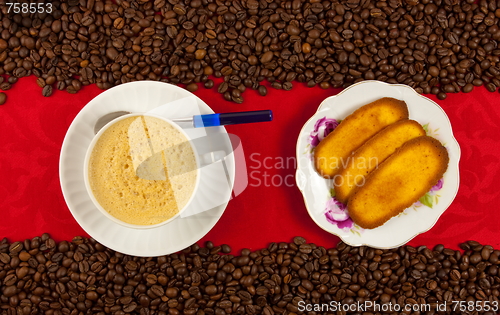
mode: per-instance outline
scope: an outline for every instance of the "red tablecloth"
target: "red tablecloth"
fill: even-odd
[[[251,125],[228,126],[228,131],[241,137],[248,167],[260,171],[249,178],[249,185],[243,193],[231,201],[219,222],[201,241],[210,240],[217,244],[227,243],[237,250],[243,248],[257,249],[267,246],[269,242],[289,241],[296,235],[304,236],[309,242],[328,247],[334,246],[339,239],[316,226],[307,213],[301,194],[295,185],[293,163],[275,167],[273,160],[295,156],[295,146],[299,131],[324,98],[339,93],[338,89],[309,88],[295,82],[293,90],[288,92],[271,89],[265,98],[252,91],[244,92],[245,102],[240,105],[226,101],[214,90],[200,89],[195,93],[217,112],[272,109],[275,117],[274,122]],[[85,87],[74,96],[64,91],[55,91],[52,97],[44,98],[33,76],[22,79],[9,90],[7,103],[0,107],[0,210],[0,237],[8,237],[11,241],[22,240],[48,232],[56,240],[70,240],[77,235],[86,235],[73,218],[65,203],[59,183],[58,163],[61,146],[67,129],[78,112],[94,97],[103,92],[94,85]],[[433,246],[439,243],[455,249],[459,243],[471,239],[500,248],[500,234],[497,229],[500,218],[500,186],[498,178],[500,174],[500,96],[498,92],[492,93],[481,87],[468,94],[451,94],[444,102],[429,96],[444,108],[451,121],[454,133],[461,147],[460,174],[460,187],[456,199],[431,230],[416,237],[409,244]],[[266,166],[261,165],[266,157],[270,157]],[[276,185],[287,178],[286,184]],[[266,185],[264,173],[268,180]]]

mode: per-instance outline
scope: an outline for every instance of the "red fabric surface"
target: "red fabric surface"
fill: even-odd
[[[299,235],[316,244],[328,247],[334,246],[339,239],[317,227],[307,214],[301,194],[295,185],[293,160],[296,141],[300,130],[324,98],[339,93],[338,89],[309,88],[295,82],[293,90],[288,92],[271,89],[265,98],[252,91],[244,92],[245,103],[239,105],[225,101],[215,90],[200,89],[195,93],[217,112],[273,109],[275,120],[269,123],[229,126],[228,131],[240,136],[249,169],[249,185],[245,191],[230,202],[223,216],[216,225],[200,242],[210,240],[217,244],[227,243],[236,250],[243,248],[257,249],[267,246],[269,242],[289,241],[295,236]],[[26,239],[49,232],[55,240],[70,240],[77,235],[86,235],[73,218],[65,203],[59,184],[58,166],[60,149],[67,129],[78,112],[94,97],[103,92],[95,86],[84,87],[76,96],[63,91],[55,91],[52,97],[42,97],[40,88],[36,85],[35,76],[20,79],[7,93],[7,103],[0,107],[0,166],[1,170],[0,195],[0,237],[6,237],[13,241]],[[409,244],[433,246],[440,243],[456,249],[459,243],[471,239],[499,248],[500,196],[498,180],[500,173],[500,93],[490,93],[481,87],[468,94],[451,94],[444,102],[428,96],[443,107],[451,121],[454,133],[461,147],[460,174],[460,187],[456,199],[431,230],[416,237]],[[276,165],[281,159],[291,162],[284,165]]]

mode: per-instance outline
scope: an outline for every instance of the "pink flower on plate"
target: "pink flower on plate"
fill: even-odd
[[[433,186],[430,190],[430,192],[438,191],[438,190],[442,189],[444,180],[443,179],[442,177],[437,183],[437,184]]]
[[[335,119],[333,119],[324,117],[320,119],[315,123],[314,129],[310,134],[309,138],[309,142],[313,148],[314,147],[317,146],[321,140],[322,140],[338,126],[339,122]]]
[[[333,197],[326,203],[326,208],[324,213],[326,218],[328,222],[335,225],[339,228],[345,230],[351,229],[353,226],[353,221],[349,216],[347,212],[347,207],[336,199],[337,198]]]
[[[433,208],[433,205],[436,203],[439,196],[436,192],[442,189],[444,181],[443,177],[437,183],[437,184],[432,187],[429,191],[416,202],[415,202],[413,206],[418,207],[424,205],[430,207],[428,208]]]

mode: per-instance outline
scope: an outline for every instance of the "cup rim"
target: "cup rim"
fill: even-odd
[[[84,182],[86,190],[94,206],[104,215],[109,219],[116,223],[129,228],[138,229],[153,229],[165,225],[179,217],[189,206],[193,200],[198,190],[201,172],[200,171],[200,160],[198,152],[196,148],[193,144],[190,137],[181,127],[171,120],[159,115],[147,113],[132,113],[123,115],[112,120],[102,127],[93,137],[87,149],[84,160]],[[107,129],[117,122],[134,116],[146,116],[160,119],[168,123],[179,131],[187,140],[193,151],[196,163],[196,179],[193,191],[190,197],[183,208],[178,211],[175,215],[168,219],[159,223],[152,225],[142,225],[127,223],[115,217],[103,208],[95,197],[89,182],[89,163],[92,152],[98,140]]]

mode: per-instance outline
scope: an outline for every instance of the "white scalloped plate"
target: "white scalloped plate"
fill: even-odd
[[[108,219],[94,206],[85,188],[83,174],[84,156],[94,135],[94,124],[99,117],[114,111],[128,111],[136,113],[148,112],[165,104],[194,95],[186,90],[170,84],[150,81],[138,81],[117,86],[102,93],[89,102],[74,119],[67,132],[62,146],[59,165],[60,183],[65,200],[74,218],[87,233],[102,244],[117,251],[127,254],[139,256],[159,256],[179,251],[191,245],[208,233],[222,215],[231,196],[231,188],[234,183],[235,163],[230,140],[224,127],[185,130],[191,137],[204,131],[208,137],[208,141],[196,149],[200,154],[220,150],[227,152],[225,163],[230,179],[230,183],[219,172],[209,171],[202,171],[199,187],[194,198],[189,207],[193,207],[194,213],[205,205],[214,203],[214,196],[220,199],[221,194],[225,196],[224,202],[215,201],[218,206],[206,211],[185,217],[180,217],[165,225],[150,229],[139,229],[127,228]],[[174,104],[168,108],[168,113],[164,113],[167,118],[178,118],[185,115],[185,107]],[[195,96],[200,114],[214,113],[209,106],[200,99]],[[226,141],[219,141],[223,134]],[[210,141],[211,137],[218,141]]]
[[[305,123],[299,135],[296,150],[298,165],[296,175],[296,182],[303,195],[307,211],[315,223],[326,231],[339,236],[345,242],[354,246],[366,245],[378,248],[393,248],[404,244],[416,236],[430,229],[453,201],[457,193],[459,185],[459,171],[460,147],[453,135],[451,124],[446,114],[440,106],[433,101],[417,93],[410,86],[395,84],[393,85],[378,81],[363,81],[347,88],[337,95],[326,98],[320,105],[317,112]],[[434,197],[437,202],[430,208],[424,205],[414,206],[407,209],[400,215],[391,219],[380,227],[373,229],[363,229],[355,225],[349,229],[342,229],[327,220],[325,214],[326,203],[330,198],[331,181],[324,179],[315,171],[311,157],[308,139],[316,121],[324,117],[338,119],[343,119],[361,106],[383,97],[391,97],[405,101],[408,106],[410,118],[417,121],[423,125],[428,124],[432,135],[444,144],[448,151],[450,159],[447,171],[444,175],[444,184]]]

